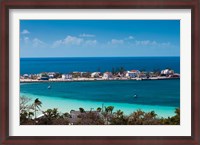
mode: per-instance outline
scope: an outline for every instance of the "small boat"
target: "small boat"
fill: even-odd
[[[137,98],[137,97],[136,93],[133,98]]]
[[[51,89],[51,86],[49,84],[48,89]]]

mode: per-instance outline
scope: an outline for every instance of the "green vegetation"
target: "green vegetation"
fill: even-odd
[[[54,78],[61,78],[62,76],[62,74],[60,73],[55,73]]]
[[[24,96],[21,96],[20,99],[20,124],[23,124],[28,121],[31,120],[34,115],[34,111],[33,113],[34,107],[32,103],[31,105],[29,104],[28,103],[31,99]]]
[[[82,113],[80,114],[78,119],[76,123],[73,124],[80,125],[104,125],[104,122],[100,115],[94,112],[90,111],[87,113]]]
[[[113,67],[111,71],[113,75],[119,74],[118,73],[122,74],[127,70],[122,66],[120,67],[113,68],[115,67]]]
[[[35,117],[36,119],[36,112],[41,109],[39,108],[43,106],[41,106],[42,102],[40,101],[39,101],[38,97],[36,100],[35,98],[34,105]],[[38,109],[38,110],[37,111],[37,109]]]
[[[100,107],[97,108],[96,111],[85,111],[84,108],[79,107],[79,111],[71,110],[70,113],[66,112],[67,113],[60,113],[57,108],[49,109],[48,108],[45,112],[41,110],[42,105],[41,107],[42,102],[37,98],[32,104],[30,103],[31,99],[21,95],[20,100],[20,124],[23,125],[78,125],[180,125],[180,110],[178,107],[175,111],[175,115],[171,117],[165,118],[161,118],[157,117],[157,114],[153,111],[147,112],[141,111],[143,110],[138,110],[134,112],[129,115],[125,115],[121,110],[114,111],[114,106]],[[39,110],[43,114],[39,116],[35,116]]]
[[[41,75],[41,77],[48,77],[48,74],[44,72],[42,72]]]
[[[77,78],[81,77],[81,73],[79,72],[73,72],[72,75],[73,78]]]
[[[102,109],[99,107],[97,109],[98,112],[101,112]]]
[[[86,111],[82,108],[79,108],[79,110],[82,114],[83,113]]]

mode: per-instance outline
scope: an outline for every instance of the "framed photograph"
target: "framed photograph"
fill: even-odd
[[[21,0],[2,0],[1,5],[1,89],[1,144],[81,144],[170,144],[188,144],[195,145],[200,144],[199,123],[200,110],[199,93],[199,0],[191,0],[163,1],[157,0],[149,1],[143,0],[139,1],[131,0],[119,1],[91,0],[82,1],[76,0],[48,1],[30,0],[25,1]]]

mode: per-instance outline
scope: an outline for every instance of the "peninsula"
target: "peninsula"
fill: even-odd
[[[180,74],[174,72],[174,70],[168,68],[160,71],[151,71],[151,72],[135,70],[126,71],[125,72],[123,68],[122,68],[118,70],[114,70],[111,72],[86,72],[73,72],[65,74],[66,73],[52,72],[44,72],[37,74],[26,74],[20,75],[20,81],[21,83],[36,82],[45,82],[49,81],[54,82],[59,82],[78,81],[94,81],[113,80],[157,80],[174,79],[178,79],[180,78]]]

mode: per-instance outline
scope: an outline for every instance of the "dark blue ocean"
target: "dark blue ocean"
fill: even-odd
[[[131,70],[133,69],[149,71],[157,70],[161,70],[166,68],[170,68],[174,70],[179,73],[180,71],[180,57],[91,57],[87,58],[81,57],[83,58],[21,58],[20,61],[20,74],[24,74],[26,73],[31,74],[43,72],[54,72],[67,73],[75,71],[90,72],[98,71],[103,72],[108,71],[112,71],[112,68],[116,68],[123,67],[127,70]]]

